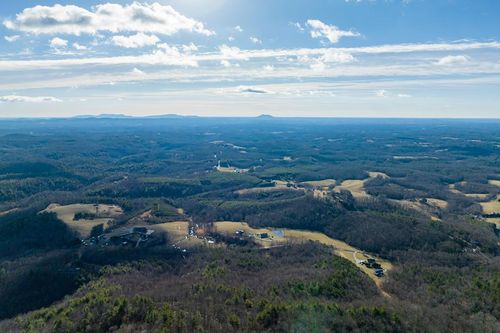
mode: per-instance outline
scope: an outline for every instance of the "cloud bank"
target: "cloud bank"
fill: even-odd
[[[90,34],[96,34],[100,32],[131,32],[154,33],[165,35],[172,35],[181,31],[192,32],[207,36],[216,34],[205,28],[204,24],[192,18],[188,18],[176,11],[173,7],[156,3],[149,4],[145,3],[133,2],[132,4],[124,5],[109,3],[97,5],[91,11],[78,6],[71,5],[37,6],[25,9],[13,19],[7,19],[3,23],[6,28],[33,34],[57,34],[61,33],[73,35]]]
[[[58,98],[45,96],[35,97],[26,96],[12,95],[9,95],[5,96],[0,96],[0,102],[11,103],[32,103],[53,102],[62,102],[62,100],[58,99]]]

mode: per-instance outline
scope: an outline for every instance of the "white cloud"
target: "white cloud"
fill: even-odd
[[[238,25],[234,27],[234,30],[238,32],[243,32],[243,28],[242,30],[241,26]]]
[[[321,56],[321,60],[327,63],[347,63],[354,62],[356,59],[349,53],[344,51],[340,51],[333,49],[329,49],[331,50],[326,50],[324,54]]]
[[[259,38],[255,37],[251,36],[253,37],[250,37],[250,41],[255,44],[262,44],[262,42]]]
[[[135,76],[144,76],[147,74],[141,70],[137,68],[133,68],[133,70],[131,72],[132,75]]]
[[[233,41],[236,39],[232,36],[229,36],[228,39],[228,41],[232,42]]]
[[[397,95],[399,98],[409,98],[412,96],[408,94],[403,94],[401,93]]]
[[[87,50],[87,47],[78,43],[76,43],[76,42],[72,44],[73,48],[79,51],[82,51]]]
[[[318,72],[320,72],[324,71],[327,67],[327,66],[324,62],[318,61],[310,65],[311,70]]]
[[[198,46],[193,43],[191,43],[187,45],[182,45],[182,50],[187,53],[198,51]]]
[[[51,39],[50,43],[50,47],[56,49],[60,48],[64,48],[67,47],[69,41],[56,37],[52,39]]]
[[[138,66],[143,65],[198,66],[201,62],[204,66],[213,63],[219,63],[223,60],[232,61],[246,61],[264,59],[266,64],[272,65],[282,59],[281,63],[289,66],[281,66],[271,74],[292,77],[316,75],[319,73],[310,73],[309,66],[317,61],[321,61],[327,64],[326,60],[348,63],[351,59],[349,55],[362,56],[366,54],[395,54],[417,52],[443,52],[485,49],[500,49],[500,42],[494,42],[482,43],[474,42],[464,43],[416,44],[401,44],[351,48],[323,48],[243,50],[225,45],[220,46],[218,51],[202,53],[186,53],[181,49],[164,44],[157,44],[158,50],[141,55],[96,57],[75,57],[63,59],[0,60],[0,71],[9,72],[24,70],[55,69],[72,68],[77,71],[82,66],[96,66],[125,65]],[[440,67],[423,59],[421,65],[409,64],[391,64],[369,65],[362,62],[357,62],[357,66],[337,66],[330,68],[322,74],[330,77],[366,75],[370,76],[385,75],[423,75],[451,73],[498,73],[500,69],[500,64],[489,62],[471,62],[471,66],[452,66]],[[267,71],[262,71],[262,62],[254,61],[260,71],[248,75],[260,75]],[[186,76],[190,77],[192,73],[186,72]]]
[[[302,25],[301,23],[297,22],[290,22],[290,25],[294,27],[299,31],[301,32],[305,31],[305,29]]]
[[[357,37],[361,35],[356,32],[349,30],[347,31],[341,30],[337,27],[333,25],[328,25],[324,23],[319,20],[313,20],[311,19],[307,21],[307,24],[311,29],[310,33],[312,38],[325,38],[329,40],[333,44],[338,43],[342,37]]]
[[[30,103],[53,102],[61,102],[63,101],[59,99],[54,97],[41,96],[39,97],[21,96],[15,95],[8,95],[6,96],[0,96],[0,102],[13,103],[19,103],[23,102]]]
[[[222,57],[222,60],[232,59],[247,60],[250,58],[242,52],[240,48],[236,47],[231,47],[224,44],[224,45],[219,46],[219,49],[220,53],[219,57]]]
[[[123,36],[119,35],[117,36],[113,36],[111,40],[112,40],[113,44],[121,47],[128,48],[140,48],[148,46],[156,45],[160,40],[156,35],[147,35],[141,32],[134,35],[128,36]]]
[[[10,36],[4,36],[4,38],[7,42],[11,43],[16,41],[21,37],[18,35],[14,35]]]
[[[387,92],[388,94],[387,90],[381,89],[379,91],[378,89],[375,93],[375,94],[377,97],[381,97],[382,98],[387,97]]]
[[[466,56],[462,55],[450,56],[452,55],[448,56],[447,56],[440,59],[435,63],[438,65],[445,65],[462,64],[470,62],[470,58]]]
[[[135,2],[126,5],[107,3],[98,5],[89,10],[78,6],[72,5],[37,6],[25,9],[12,20],[8,19],[3,22],[4,26],[10,29],[36,34],[51,34],[60,33],[77,35],[84,34],[95,34],[101,31],[116,33],[121,32],[132,32],[155,33],[166,35],[172,35],[180,31],[188,31],[208,36],[216,34],[205,28],[204,24],[194,19],[185,16],[176,11],[173,7],[156,3],[151,4]]]

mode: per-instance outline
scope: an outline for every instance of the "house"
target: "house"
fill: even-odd
[[[240,237],[244,236],[245,233],[244,230],[237,230],[235,233],[235,235]]]
[[[257,234],[257,237],[261,239],[265,239],[269,238],[269,234],[267,233],[261,233]]]
[[[378,268],[380,269],[376,269],[375,268],[374,273],[377,277],[380,277],[384,276],[384,269]]]

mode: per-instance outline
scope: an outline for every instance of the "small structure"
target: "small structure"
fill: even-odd
[[[366,267],[376,269],[381,269],[381,265],[377,262],[376,261],[376,260],[372,258],[368,258],[366,261],[362,262]]]
[[[261,239],[267,239],[269,238],[269,234],[265,232],[263,233],[261,233],[257,234],[257,237]]]
[[[383,277],[385,273],[384,269],[378,268],[379,269],[375,269],[374,272],[375,275],[380,278],[381,277]]]
[[[240,237],[244,236],[245,233],[244,230],[237,230],[235,233],[236,236]]]
[[[281,238],[285,237],[285,233],[284,230],[273,230],[272,233],[275,237],[279,237]]]

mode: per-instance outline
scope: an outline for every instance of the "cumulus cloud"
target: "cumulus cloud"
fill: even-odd
[[[79,51],[82,51],[87,50],[87,47],[78,43],[76,43],[76,42],[72,44],[73,48]]]
[[[52,39],[51,39],[50,43],[50,47],[56,49],[60,48],[64,48],[67,47],[69,41],[56,37]]]
[[[85,34],[95,34],[99,32],[132,32],[155,33],[166,35],[172,35],[180,31],[185,31],[197,33],[207,36],[216,34],[205,28],[204,24],[192,18],[187,17],[176,11],[172,6],[155,3],[150,4],[135,2],[127,5],[108,3],[97,5],[90,10],[74,5],[37,6],[25,9],[13,19],[7,19],[3,23],[6,28],[34,34],[51,34],[60,33],[76,35]]]
[[[11,103],[32,103],[53,102],[61,102],[63,101],[59,99],[54,97],[41,96],[37,97],[24,96],[14,95],[9,95],[5,96],[0,96],[0,102]]]
[[[187,53],[192,52],[198,51],[198,46],[191,42],[190,44],[186,45],[182,45],[182,50]]]
[[[375,93],[375,94],[377,97],[381,97],[382,98],[387,97],[387,92],[388,94],[387,90],[383,89],[379,89],[381,90],[377,90]]]
[[[306,23],[311,29],[310,33],[312,38],[321,38],[326,39],[333,44],[338,43],[341,38],[346,37],[357,37],[361,35],[356,32],[349,30],[347,31],[341,30],[336,26],[332,25],[328,25],[318,20],[309,19]]]
[[[435,63],[438,65],[445,65],[462,64],[470,62],[470,58],[466,56],[462,55],[450,56],[452,55],[448,56],[447,56],[440,59]]]
[[[220,63],[223,67],[230,68],[232,65],[229,61],[225,60],[222,60]]]
[[[160,40],[156,35],[148,35],[141,32],[134,35],[128,36],[116,35],[118,36],[113,36],[111,40],[114,45],[126,48],[142,48],[148,46],[156,45]]]
[[[133,68],[132,72],[131,70],[131,75],[136,76],[144,76],[147,74],[141,70],[137,68]]]
[[[238,32],[243,32],[243,28],[242,30],[241,26],[238,25],[234,27],[234,30]]]
[[[259,38],[255,37],[251,36],[253,37],[250,37],[250,41],[255,44],[262,44],[262,42]]]
[[[224,45],[219,46],[220,56],[224,59],[222,60],[232,59],[247,60],[250,58],[242,52],[240,48],[236,47],[231,47],[224,44]]]
[[[341,51],[333,49],[327,49],[321,57],[321,61],[323,61],[327,63],[348,63],[353,62],[356,60],[353,55],[345,51]]]
[[[18,35],[14,35],[10,36],[4,36],[4,38],[7,42],[11,43],[16,41],[21,37]]]

